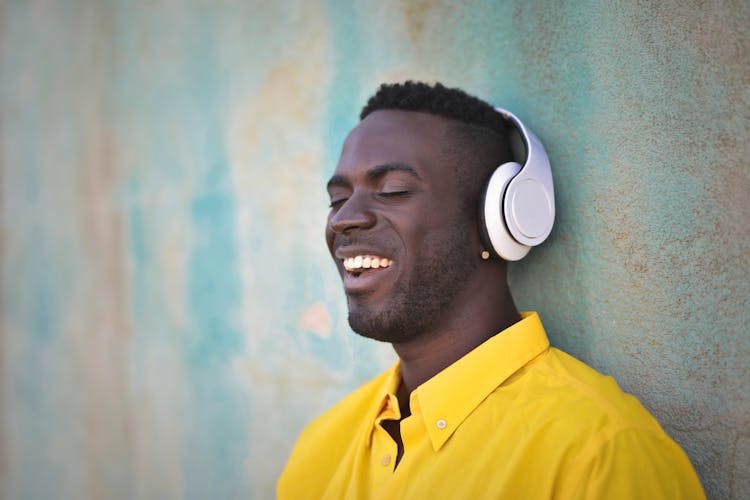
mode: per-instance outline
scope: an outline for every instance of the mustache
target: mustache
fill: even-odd
[[[334,251],[341,247],[358,246],[370,247],[384,251],[393,252],[395,245],[383,239],[371,234],[361,234],[348,236],[343,234],[338,234],[334,237],[332,246]]]

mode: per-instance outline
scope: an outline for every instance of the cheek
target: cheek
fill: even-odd
[[[332,230],[331,231],[330,226],[327,222],[326,225],[324,232],[324,237],[330,254],[334,253],[333,252],[332,248],[333,244],[333,240],[334,234]]]
[[[438,219],[439,223],[431,226],[421,237],[426,253],[434,258],[449,259],[455,256],[450,253],[461,254],[461,259],[479,248],[479,236],[477,224],[477,217],[473,214],[468,214],[465,209],[446,210],[444,206]]]
[[[437,217],[431,220],[415,221],[409,221],[412,223],[401,234],[406,236],[403,239],[407,262],[409,261],[412,267],[422,261],[431,258],[435,253],[435,246],[440,241],[444,240],[447,229],[442,223],[441,225]]]

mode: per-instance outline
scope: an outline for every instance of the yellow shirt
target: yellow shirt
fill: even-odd
[[[301,435],[278,483],[279,499],[470,499],[493,498],[522,499],[554,498],[620,499],[705,498],[702,488],[686,455],[633,396],[623,393],[611,377],[604,376],[563,352],[550,347],[537,313],[524,313],[524,319],[495,336],[415,389],[410,396],[411,415],[400,423],[405,455],[394,470],[397,445],[380,424],[384,420],[401,418],[396,393],[400,380],[399,364],[364,385],[313,422]]]

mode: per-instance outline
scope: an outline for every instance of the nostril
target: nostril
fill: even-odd
[[[333,231],[339,233],[345,233],[350,231],[369,227],[373,225],[375,219],[372,213],[361,206],[355,203],[350,199],[330,218],[330,226]]]

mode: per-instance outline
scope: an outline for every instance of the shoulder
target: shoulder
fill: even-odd
[[[312,421],[304,430],[298,439],[296,447],[303,444],[322,440],[328,442],[330,437],[339,435],[342,428],[353,430],[355,426],[362,427],[368,415],[367,411],[375,405],[386,380],[390,373],[389,369],[361,386]]]
[[[634,428],[619,431],[583,455],[576,465],[580,473],[578,477],[585,477],[587,481],[579,481],[569,484],[571,491],[576,490],[585,498],[612,498],[615,494],[622,498],[643,498],[660,499],[664,498],[701,499],[705,498],[702,486],[686,454],[666,433]]]
[[[323,486],[339,465],[341,460],[352,447],[367,436],[367,429],[371,423],[370,416],[377,410],[375,406],[391,370],[388,370],[361,386],[308,424],[298,438],[278,483],[278,493],[281,498],[282,493],[290,488],[296,491],[304,491],[312,492]],[[313,478],[309,473],[309,466],[314,463],[317,472]]]
[[[528,373],[527,390],[538,396],[544,393],[546,402],[565,412],[556,411],[556,419],[579,421],[582,426],[593,426],[601,432],[612,434],[628,429],[639,429],[662,433],[663,431],[658,423],[634,396],[623,391],[613,377],[605,375],[566,353],[555,348],[551,349],[524,368]]]
[[[499,410],[494,413],[501,416],[504,423],[524,430],[520,440],[535,449],[537,442],[568,457],[589,453],[621,432],[628,430],[634,430],[642,434],[664,435],[663,431],[657,422],[635,397],[622,391],[613,378],[602,374],[558,349],[550,348],[520,369],[496,389],[488,402],[492,405],[498,405]]]
[[[667,434],[656,420],[635,397],[623,391],[612,377],[604,375],[562,351],[553,348],[525,368],[527,380],[521,393],[527,392],[523,398],[534,410],[529,413],[550,440],[556,442],[566,458],[559,463],[561,480],[560,487],[569,497],[602,498],[608,497],[627,498],[704,498],[701,485],[685,453]]]

